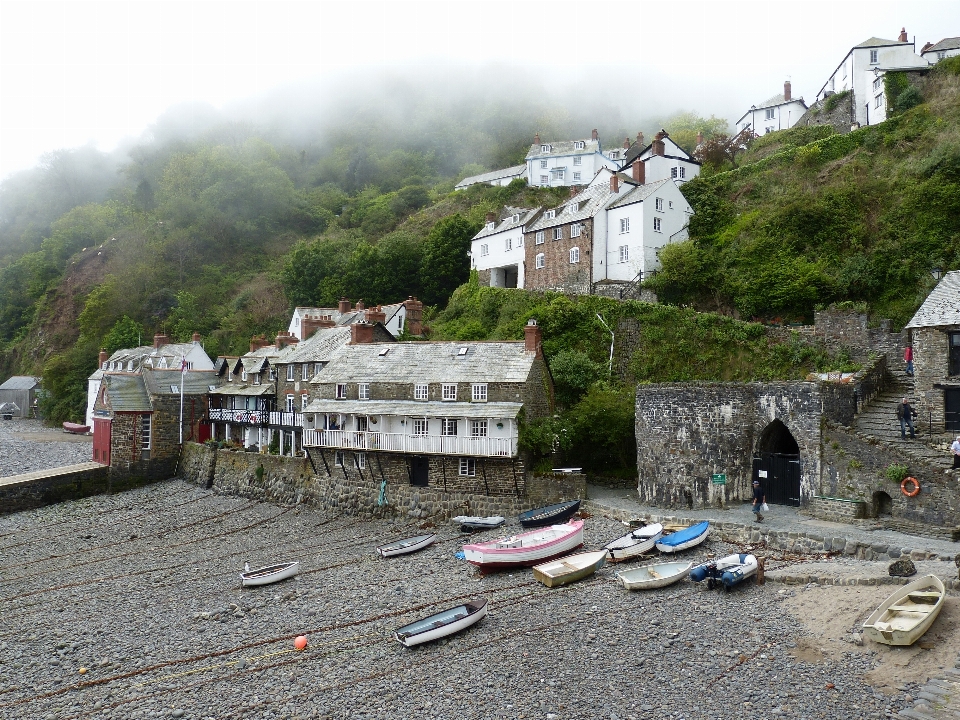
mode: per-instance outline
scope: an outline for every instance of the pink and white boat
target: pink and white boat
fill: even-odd
[[[583,520],[577,520],[561,524],[544,527],[516,535],[488,542],[463,545],[463,551],[467,561],[485,571],[516,567],[532,566],[564,555],[583,544]]]

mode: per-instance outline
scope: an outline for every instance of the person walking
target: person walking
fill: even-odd
[[[765,502],[765,495],[760,483],[759,480],[753,480],[753,498],[754,500],[752,510],[756,516],[755,522],[759,523],[763,521],[763,516],[760,512]]]
[[[913,357],[913,353],[912,346],[907,346],[904,351],[904,360],[906,364],[906,371],[905,371],[908,376],[914,376]]]
[[[900,423],[902,440],[906,438],[906,428],[909,427],[910,431],[910,438],[916,438],[913,418],[917,416],[917,412],[912,407],[905,396],[897,407],[897,417]]]
[[[958,436],[952,444],[950,449],[953,455],[953,463],[952,470],[960,469],[960,436]]]

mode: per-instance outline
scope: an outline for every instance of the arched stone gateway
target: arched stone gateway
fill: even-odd
[[[775,419],[766,426],[759,436],[753,458],[753,479],[760,479],[768,503],[795,506],[801,506],[801,461],[799,445],[787,426],[779,419]]]

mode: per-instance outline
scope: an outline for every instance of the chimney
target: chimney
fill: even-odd
[[[525,351],[535,353],[540,351],[542,344],[542,333],[540,328],[535,319],[531,318],[524,327],[524,331]]]
[[[374,325],[362,321],[351,325],[351,345],[364,344],[369,344],[373,342],[373,331]]]
[[[571,185],[569,191],[569,195],[571,198],[576,196],[579,192],[579,186],[575,185]]]
[[[645,184],[645,165],[639,158],[632,164],[632,177],[635,182],[641,185]]]
[[[101,349],[99,353],[98,360],[98,367],[103,368],[104,364],[108,361],[109,355],[105,349]]]
[[[638,146],[643,147],[644,141],[644,136],[642,132],[638,132],[637,135],[637,142]]]
[[[486,223],[495,223],[497,219],[497,213],[492,211],[486,213]]]
[[[537,145],[541,144],[541,141],[539,133],[536,133],[534,137],[534,144],[538,144]]]
[[[662,130],[655,135],[655,139],[652,143],[652,150],[654,154],[661,156],[665,156],[665,146],[663,139],[667,134]]]
[[[625,149],[629,149],[630,147],[630,141],[628,136],[623,142],[623,146],[621,146]]]
[[[345,297],[341,297],[338,304],[338,313],[342,314],[350,313],[351,307],[349,299]]]
[[[299,342],[298,338],[287,331],[280,331],[277,335],[275,341],[275,347],[280,350],[289,345],[293,345]]]
[[[619,180],[618,175],[615,173],[610,176],[610,193],[619,193]]]
[[[196,343],[200,343],[201,341],[201,336],[198,332],[194,332],[192,335],[192,342]]]
[[[704,141],[704,137],[702,131],[703,130],[698,130],[697,136],[696,140],[697,146],[702,145]]]
[[[250,352],[254,352],[259,349],[268,345],[268,343],[263,335],[258,336],[252,336],[250,342]]]
[[[336,326],[330,316],[310,315],[305,315],[301,323],[300,336],[301,340],[306,340],[314,335],[317,330],[321,328],[331,328]]]
[[[791,82],[788,80],[784,82],[784,97],[785,101],[790,101],[792,97],[791,86]]]
[[[363,311],[365,308],[364,304],[362,299],[358,299],[358,300],[354,309],[357,311]]]
[[[153,347],[157,349],[164,345],[170,344],[170,338],[165,334],[161,333],[157,333],[154,337]]]
[[[381,306],[379,305],[374,308],[367,309],[365,312],[365,318],[366,322],[372,325],[376,323],[386,324],[386,315]]]
[[[927,51],[927,50],[933,46],[933,43],[928,42],[924,44],[924,45],[921,49],[921,54],[922,54]]]
[[[405,330],[408,334],[417,336],[422,335],[422,312],[423,304],[411,295],[404,303],[406,311]]]
[[[907,34],[904,26],[901,31],[899,36],[898,37],[898,41],[901,42],[908,42]]]
[[[593,129],[591,135],[591,140],[596,142],[599,138],[597,129]]]

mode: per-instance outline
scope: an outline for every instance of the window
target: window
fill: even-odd
[[[334,462],[335,466],[342,467],[344,466],[344,455],[343,451],[335,451],[335,457]]]
[[[558,227],[553,229],[553,240],[559,240],[563,239],[563,227]]]
[[[287,370],[286,375],[286,379],[289,381],[293,381],[295,378],[295,369],[293,365],[288,365],[286,369]]]
[[[544,216],[545,219],[551,219],[555,218],[555,210],[547,210],[549,211],[545,211]]]
[[[151,415],[145,414],[141,416],[141,446],[142,450],[149,450],[151,447]]]
[[[550,152],[551,148],[552,147],[548,144],[542,144],[541,147],[541,152]]]
[[[336,399],[347,399],[347,384],[338,383],[336,386]]]
[[[870,51],[870,63],[873,64],[878,63],[878,50],[875,49]],[[846,64],[844,64],[844,77],[846,77]]]
[[[536,234],[535,239],[535,244],[543,244],[544,242],[544,232],[539,230]]]
[[[472,477],[476,475],[476,463],[474,458],[461,458],[459,465],[459,476],[468,476]]]
[[[524,242],[523,241],[523,235],[519,235],[517,238],[517,247],[523,247]]]
[[[946,58],[946,51],[938,51],[937,54],[937,59],[938,61],[943,60]]]
[[[319,373],[323,370],[324,364],[325,363],[315,363],[313,372],[314,374],[315,375]]]
[[[611,159],[617,159],[619,156],[619,152],[617,151],[612,151],[610,155]]]
[[[457,419],[444,418],[446,419],[442,419],[441,434],[445,436],[456,436],[458,433],[458,423]]]
[[[362,469],[366,468],[366,454],[361,452],[355,454],[355,459],[357,469]]]
[[[621,245],[619,248],[619,263],[625,263],[629,261],[629,246],[625,245]]]
[[[679,178],[681,179],[685,179],[685,167],[681,166],[680,166],[678,170],[679,170]]]
[[[509,252],[510,251],[512,250],[513,239],[509,237],[505,239],[505,251]]]
[[[172,393],[177,394],[181,391],[178,385],[171,385],[170,387]]]
[[[129,360],[127,364],[127,370],[131,372],[134,368],[134,364],[133,360]],[[188,369],[192,369],[192,363],[188,363]]]
[[[370,400],[370,387],[369,383],[358,383],[358,399],[363,400]]]
[[[540,168],[542,169],[546,169],[548,165],[547,159],[546,161],[545,159],[540,161]]]
[[[278,377],[278,372],[277,368],[271,368],[269,372],[269,379],[273,381],[276,381]]]
[[[309,396],[306,394],[302,394],[301,397],[301,410],[305,409],[309,403]]]
[[[563,169],[556,169],[553,171],[556,179],[560,180],[564,180],[565,174],[565,170]]]
[[[873,85],[873,89],[875,92],[880,90],[883,84],[883,80],[882,77],[879,77],[874,80]]]
[[[573,158],[573,165],[578,166],[582,165],[582,157],[578,156]]]
[[[578,237],[581,235],[582,229],[582,224],[572,224],[570,227],[570,232],[571,238]]]
[[[581,173],[579,172],[574,172],[573,175],[573,181],[576,182],[580,182],[581,180]]]
[[[585,147],[585,141],[575,141],[574,144],[574,148],[577,149],[584,149]]]
[[[414,389],[414,400],[428,400],[428,384],[424,383],[416,383]]]
[[[295,408],[295,399],[293,394],[287,394],[285,400],[285,412],[294,412]]]
[[[676,179],[678,175],[678,168],[676,167],[672,167],[671,170],[671,177],[672,179]]]
[[[578,247],[574,247],[569,250],[569,260],[570,264],[574,264],[579,263],[580,257],[580,252]]]
[[[620,233],[622,234],[629,233],[630,226],[629,218],[620,218]]]
[[[413,421],[413,435],[427,435],[429,427],[429,422],[427,418],[415,418]]]
[[[875,97],[875,108],[879,108],[881,105],[883,100],[883,96],[884,95],[880,94]]]
[[[540,184],[543,185],[548,185],[549,183],[549,179],[548,175],[540,175]]]
[[[457,398],[457,384],[442,384],[442,400],[449,401],[455,401]]]
[[[302,366],[302,380],[307,381],[310,379],[309,364],[305,363]]]
[[[487,383],[477,383],[472,385],[472,400],[475,402],[487,402]]]
[[[517,224],[520,220],[520,215],[519,213],[512,215],[512,221]]]
[[[653,219],[653,228],[655,232],[660,232],[662,231],[661,226],[661,218],[657,217],[656,217],[654,218]]]
[[[766,109],[765,110],[765,120],[769,120],[774,119],[775,113],[775,108],[768,108]]]
[[[248,374],[246,370],[243,370],[241,374],[241,380],[245,383],[248,379]]]
[[[673,209],[673,205],[674,207],[673,201],[669,201],[668,203],[668,207],[671,209]]]
[[[261,373],[257,373],[253,375],[253,384],[256,385],[260,385],[261,383]]]
[[[488,420],[470,420],[470,433],[471,437],[486,437],[488,428]]]
[[[481,257],[483,257],[489,255],[489,248],[487,244],[481,244],[480,249],[480,253]]]
[[[664,206],[663,199],[658,197],[659,198],[655,198],[655,209],[662,212],[664,210]]]
[[[544,255],[545,254],[541,253],[536,255],[535,260],[535,266],[537,269],[541,269],[545,267]]]

